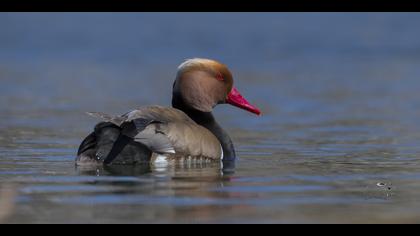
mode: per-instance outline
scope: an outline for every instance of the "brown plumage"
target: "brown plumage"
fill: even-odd
[[[216,160],[220,159],[222,154],[221,144],[213,134],[208,130],[196,123],[183,112],[177,109],[159,106],[149,106],[140,108],[127,113],[121,116],[113,117],[99,113],[91,113],[89,114],[101,119],[106,122],[110,122],[120,127],[127,123],[138,120],[145,120],[150,121],[143,130],[136,132],[134,127],[123,130],[126,135],[138,142],[145,144],[155,153],[173,157],[181,157],[202,158]]]

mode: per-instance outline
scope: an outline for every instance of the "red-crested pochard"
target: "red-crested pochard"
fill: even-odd
[[[253,113],[260,115],[260,110],[249,103],[233,86],[233,77],[227,66],[219,62],[208,59],[195,58],[187,60],[179,66],[173,87],[172,108],[168,107],[154,106],[143,107],[129,112],[121,116],[112,116],[101,113],[87,113],[102,120],[93,131],[80,145],[76,162],[79,165],[102,164],[132,164],[150,162],[189,161],[202,161],[207,162],[225,160],[235,160],[236,156],[233,144],[230,137],[218,124],[211,113],[214,107],[219,104],[230,104]]]

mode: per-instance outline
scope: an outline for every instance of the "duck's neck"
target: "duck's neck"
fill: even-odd
[[[193,120],[198,124],[206,128],[214,134],[221,144],[223,151],[224,158],[222,160],[227,161],[235,160],[236,156],[234,146],[232,141],[227,132],[221,128],[219,124],[216,121],[212,113],[210,112],[204,112],[193,109],[186,106],[182,100],[174,96],[172,100],[172,106],[177,109],[181,110],[184,112]]]

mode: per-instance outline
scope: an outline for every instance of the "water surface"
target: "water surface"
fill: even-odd
[[[420,145],[420,40],[420,14],[303,13],[251,14],[171,13],[107,14],[0,13],[0,168],[0,222],[7,223],[327,223],[420,223]],[[96,121],[85,115],[84,111],[98,111],[119,114],[140,106],[152,104],[169,105],[176,65],[190,57],[205,57],[218,59],[229,65],[234,73],[237,86],[247,98],[263,110],[264,116],[257,117],[232,107],[222,106],[216,108],[215,115],[232,136],[239,156],[234,173],[223,172],[219,164],[180,166],[167,168],[146,166],[79,169],[74,166],[74,159],[79,143],[92,129]]]

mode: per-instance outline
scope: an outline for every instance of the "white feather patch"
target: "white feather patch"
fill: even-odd
[[[154,163],[156,164],[163,165],[167,165],[168,163],[167,156],[162,155],[158,154],[160,155],[157,155],[155,160]]]

